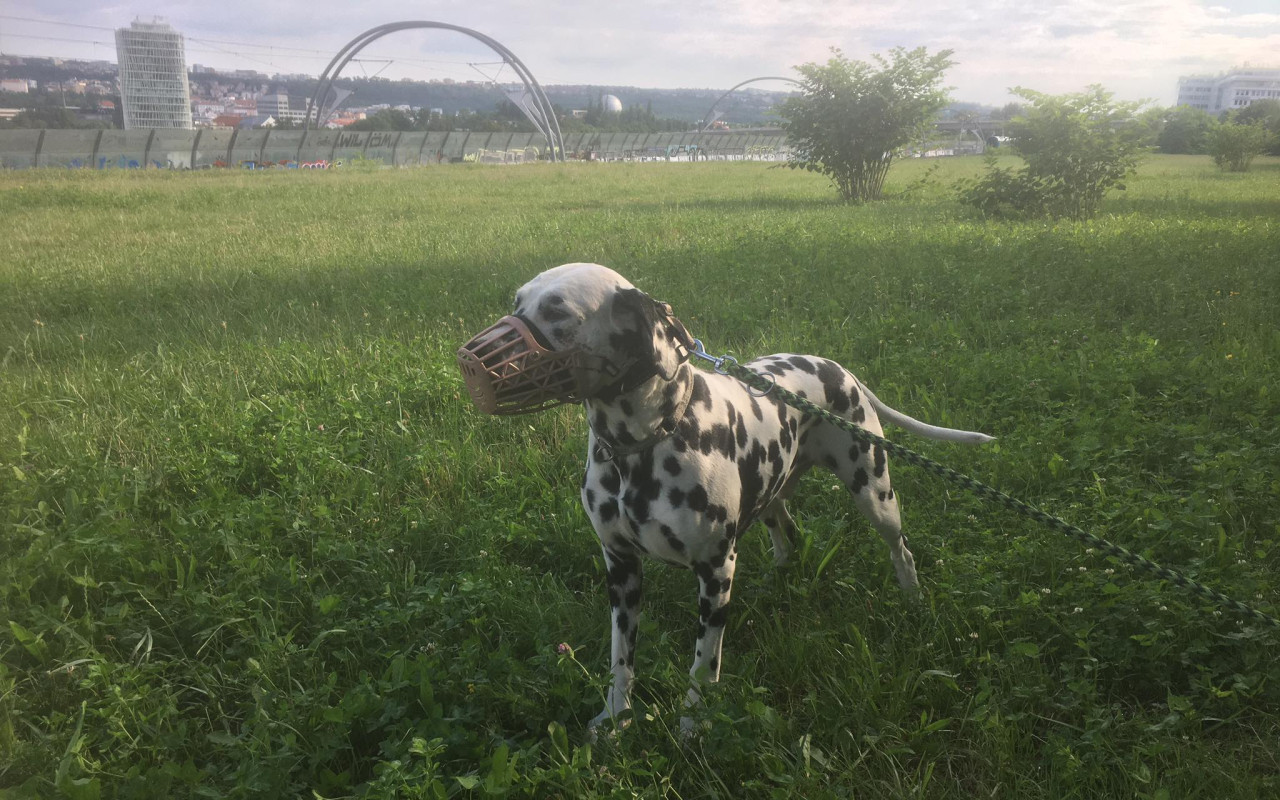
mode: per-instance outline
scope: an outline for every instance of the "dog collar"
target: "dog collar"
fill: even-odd
[[[618,442],[611,436],[601,433],[592,425],[588,415],[588,425],[597,440],[595,452],[601,461],[611,461],[619,457],[625,457],[650,449],[674,434],[684,416],[690,402],[696,376],[690,375],[686,388],[670,417],[665,417],[653,434],[642,440],[633,443],[625,444]]]

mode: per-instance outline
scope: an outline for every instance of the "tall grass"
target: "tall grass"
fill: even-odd
[[[1274,614],[1280,606],[1280,399],[1280,200],[1275,159],[1246,174],[1220,174],[1206,158],[1157,157],[1090,223],[986,223],[950,198],[948,184],[982,164],[957,158],[922,186],[923,163],[901,164],[882,203],[848,208],[819,177],[752,164],[570,165],[353,173],[0,172],[0,619],[0,795],[91,797],[759,796],[1271,797],[1280,791],[1280,682],[1275,633],[1248,626],[904,467],[894,473],[926,600],[902,602],[882,547],[827,475],[807,477],[795,503],[804,541],[795,564],[775,572],[759,532],[745,538],[721,684],[707,694],[708,731],[687,743],[675,732],[695,631],[692,575],[651,566],[641,633],[636,725],[590,746],[583,725],[600,709],[609,627],[599,549],[576,500],[586,428],[574,408],[500,421],[473,412],[452,362],[456,345],[506,311],[515,288],[543,268],[574,259],[607,263],[665,301],[711,349],[749,355],[789,349],[841,359],[888,402],[926,420],[998,434],[985,450],[906,440],[906,444]]]

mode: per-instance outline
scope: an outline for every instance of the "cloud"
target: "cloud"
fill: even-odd
[[[90,9],[73,0],[10,0],[8,14],[111,27],[125,26],[137,13],[162,15],[188,36],[192,62],[265,71],[318,73],[344,43],[370,26],[414,16],[466,26],[486,33],[510,48],[545,83],[724,88],[759,75],[791,75],[795,64],[826,60],[833,45],[855,59],[896,46],[954,50],[956,65],[946,76],[958,98],[1001,105],[1010,86],[1022,85],[1057,94],[1100,82],[1124,99],[1152,98],[1172,103],[1179,74],[1219,71],[1244,63],[1280,62],[1280,16],[1272,0],[1219,0],[1211,6],[1194,0],[993,0],[959,4],[952,0],[712,0],[701,2],[666,0],[621,4],[559,0],[487,0],[483,3],[436,2],[410,8],[390,0],[370,0],[357,4],[324,0],[274,2],[160,3],[143,9],[120,5]],[[457,34],[408,32],[390,36],[367,48],[351,74],[369,74],[381,68],[387,77],[482,79],[481,71],[468,64],[498,60],[483,46]],[[0,50],[31,53],[32,44],[0,35]],[[218,42],[252,43],[265,46],[254,48]],[[23,33],[26,22],[5,25]],[[112,57],[98,46],[95,57]]]

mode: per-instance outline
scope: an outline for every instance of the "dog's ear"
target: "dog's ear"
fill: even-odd
[[[654,333],[657,322],[657,312],[655,300],[636,288],[626,288],[616,291],[610,311],[613,326],[610,336],[610,346],[618,355],[647,364],[656,363],[657,357],[654,348]]]

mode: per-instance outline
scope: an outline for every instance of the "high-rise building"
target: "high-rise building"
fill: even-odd
[[[1179,79],[1177,105],[1185,105],[1199,108],[1213,115],[1247,106],[1255,100],[1270,99],[1280,99],[1280,69],[1244,67],[1233,69],[1218,76],[1184,76]]]
[[[184,41],[182,36],[161,19],[156,18],[151,22],[134,21],[130,27],[116,30],[118,64],[125,129],[148,128],[192,128],[190,93],[185,61]]]

